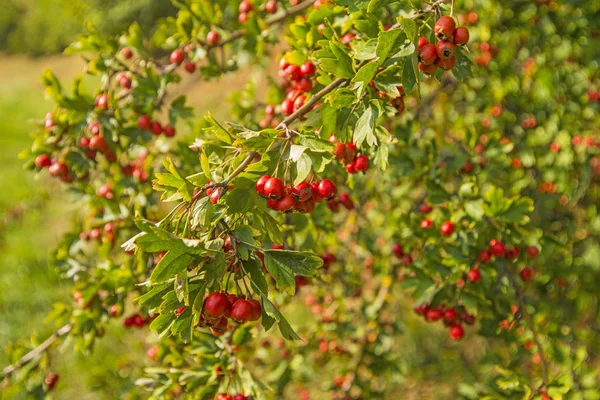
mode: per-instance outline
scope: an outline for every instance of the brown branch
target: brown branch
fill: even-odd
[[[60,328],[43,342],[35,348],[26,354],[15,363],[4,368],[2,372],[2,376],[1,379],[3,380],[9,377],[17,370],[27,364],[45,351],[59,339],[67,334],[72,330],[72,324],[68,324]]]

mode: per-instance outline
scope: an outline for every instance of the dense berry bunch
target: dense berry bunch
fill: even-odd
[[[260,320],[262,309],[260,302],[254,299],[248,299],[244,296],[238,296],[222,292],[213,292],[205,297],[200,318],[197,326],[210,328],[214,335],[220,335],[224,333],[228,330],[228,318],[240,324],[247,322]],[[185,311],[185,307],[180,309],[180,314]]]
[[[459,340],[464,336],[464,330],[461,324],[473,325],[475,321],[475,317],[467,313],[463,306],[449,307],[444,307],[444,305],[437,307],[432,307],[428,305],[414,307],[414,311],[419,315],[423,316],[426,321],[431,322],[435,322],[441,320],[445,326],[449,328],[449,334],[452,339]]]
[[[437,40],[437,44],[429,43],[428,39],[424,37],[419,38],[418,47],[419,62],[418,66],[420,71],[426,74],[431,75],[435,73],[439,67],[444,70],[450,70],[456,66],[455,46],[459,46],[466,45],[469,40],[469,32],[467,28],[463,27],[457,27],[453,18],[449,16],[443,16],[436,21],[434,28],[434,33]]]
[[[294,186],[286,186],[281,179],[267,175],[263,175],[256,183],[255,187],[258,194],[268,199],[267,206],[274,210],[286,213],[297,211],[304,213],[311,213],[318,202],[331,200],[337,195],[337,186],[331,180],[327,179],[320,181],[306,182],[302,182]]]

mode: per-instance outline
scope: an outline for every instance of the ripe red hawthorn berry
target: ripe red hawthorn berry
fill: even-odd
[[[292,195],[286,193],[278,200],[277,205],[277,210],[284,213],[292,212],[295,208],[297,205],[297,203],[295,199]]]
[[[175,129],[172,125],[168,124],[167,124],[163,127],[163,131],[166,137],[174,137],[176,132]]]
[[[467,274],[467,278],[468,280],[473,282],[477,282],[481,280],[481,273],[479,269],[478,268],[474,268],[470,270],[469,270]]]
[[[430,213],[433,209],[433,207],[427,203],[426,202],[422,202],[419,207],[419,211],[424,214],[426,214]]]
[[[249,13],[241,12],[238,17],[238,21],[243,24],[248,21],[249,17]]]
[[[103,110],[109,109],[108,108],[108,95],[104,93],[98,95],[95,100],[95,105],[98,109]]]
[[[423,229],[428,229],[432,227],[432,221],[428,219],[425,219],[421,221],[420,226]]]
[[[196,69],[196,64],[193,62],[189,60],[184,64],[184,66],[185,70],[189,73],[194,73]]]
[[[417,306],[413,308],[414,312],[420,315],[426,315],[429,310],[429,306],[425,305],[420,305],[422,306]]]
[[[254,299],[249,299],[248,301],[250,304],[252,308],[252,313],[251,313],[249,321],[256,321],[260,319],[262,313],[262,309],[261,305],[259,301]]]
[[[296,81],[301,78],[302,74],[301,73],[301,67],[300,67],[296,65],[289,65],[284,71],[287,78],[292,81]]]
[[[182,306],[182,307],[176,309],[175,311],[175,315],[178,316],[182,314],[187,308],[186,306]]]
[[[242,299],[238,299],[233,305],[231,309],[231,318],[237,322],[242,323],[249,321],[254,312],[252,304],[248,300]]]
[[[449,236],[450,235],[454,232],[455,228],[455,227],[453,223],[449,221],[445,221],[440,227],[440,233],[445,236]]]
[[[548,395],[545,393],[541,393],[540,396],[542,400],[552,400],[552,398]]]
[[[534,273],[534,272],[533,268],[529,267],[526,267],[522,269],[519,274],[521,279],[524,281],[527,281],[531,279]]]
[[[219,187],[215,189],[214,190],[210,195],[209,198],[212,204],[216,204],[219,200],[222,194],[223,190],[223,188]]]
[[[320,196],[318,188],[319,182],[315,181],[314,181],[312,182],[311,183],[312,193],[311,198],[311,202],[316,203],[317,203],[323,200],[324,199]]]
[[[455,67],[456,61],[456,57],[452,54],[449,58],[445,59],[438,58],[436,62],[436,66],[444,70],[449,70]]]
[[[328,207],[330,211],[334,212],[334,213],[339,211],[339,202],[334,199],[327,201],[327,207]]]
[[[348,33],[346,34],[340,38],[341,42],[346,45],[347,45],[354,39],[356,35],[352,33]]]
[[[278,210],[278,203],[279,199],[268,199],[267,202],[267,207],[273,210]]]
[[[452,325],[449,330],[449,334],[451,338],[455,340],[460,340],[463,336],[464,338],[464,330],[461,325]]]
[[[48,391],[52,391],[56,385],[59,379],[59,375],[53,372],[51,372],[44,378],[44,383]]]
[[[253,10],[253,6],[251,2],[247,0],[242,0],[239,4],[239,12],[242,13],[247,13]]]
[[[339,201],[347,210],[351,210],[355,209],[354,204],[348,193],[341,193],[339,197]]]
[[[443,313],[440,309],[434,308],[430,308],[426,313],[426,319],[429,321],[433,322],[437,321],[443,317]]]
[[[418,65],[418,69],[423,73],[429,75],[434,75],[438,68],[436,64],[426,65],[421,62],[419,62]]]
[[[539,254],[539,250],[537,247],[533,246],[529,246],[527,249],[527,256],[532,259],[536,259]]]
[[[456,28],[456,24],[453,18],[449,16],[443,16],[437,20],[434,26],[434,32],[437,38],[441,40],[447,40],[451,39]]]
[[[455,49],[455,45],[450,41],[444,40],[440,40],[436,45],[436,49],[438,58],[443,59],[447,59],[454,55]]]
[[[214,45],[218,43],[220,39],[220,36],[218,32],[214,31],[210,31],[207,35],[206,42],[210,45]]]
[[[301,65],[300,70],[302,76],[305,77],[310,77],[314,76],[316,72],[316,68],[314,64],[310,61],[307,61]]]
[[[91,150],[95,150],[99,151],[104,152],[109,149],[108,148],[106,142],[103,136],[94,136],[90,139],[89,143],[89,147]]]
[[[458,317],[458,315],[455,309],[453,308],[449,308],[444,311],[443,317],[446,322],[451,322],[455,321]]]
[[[109,313],[111,317],[118,317],[121,313],[121,308],[118,304],[114,304],[110,306]]]
[[[335,184],[330,180],[328,179],[324,179],[319,183],[318,187],[319,195],[323,198],[327,200],[331,200],[337,193],[337,188]]]
[[[231,400],[231,398],[228,394],[222,393],[217,396],[216,400]]]
[[[418,54],[419,60],[423,65],[431,65],[435,63],[438,58],[437,49],[435,45],[431,44],[426,44],[418,50]]]
[[[402,261],[403,265],[411,265],[413,262],[413,260],[411,256],[409,255],[405,255],[402,257]]]
[[[296,111],[299,109],[306,103],[307,97],[305,94],[302,94],[298,96],[294,102],[294,111]]]
[[[399,243],[395,243],[392,248],[392,252],[396,257],[401,258],[404,254],[402,245]]]
[[[130,48],[126,47],[122,49],[120,53],[126,59],[131,59],[133,56],[133,52]]]
[[[270,179],[271,179],[271,176],[267,175],[262,175],[258,180],[255,185],[255,188],[257,192],[260,196],[266,197],[264,190],[265,183]]]
[[[309,78],[305,78],[303,77],[296,81],[295,85],[296,89],[303,92],[307,92],[311,90],[312,88],[312,83],[310,79]]]
[[[291,100],[286,98],[287,99],[284,99],[280,106],[282,114],[287,116],[293,114],[294,110],[294,101]]]
[[[493,256],[499,257],[504,256],[506,252],[505,244],[495,239],[490,240],[490,249]]]
[[[272,14],[277,12],[278,7],[277,5],[277,1],[275,0],[268,0],[265,4],[265,11]]]
[[[60,177],[65,177],[67,176],[69,171],[68,167],[65,163],[56,161],[58,162],[53,162],[49,167],[49,172],[51,176]]]
[[[152,121],[150,129],[152,134],[157,136],[161,134],[163,129],[161,123],[157,121]]]
[[[312,188],[310,184],[306,182],[302,182],[292,188],[292,194],[298,202],[304,202],[310,199],[312,195]]]
[[[176,49],[171,53],[170,57],[170,61],[172,64],[181,65],[183,62],[185,58],[185,54],[182,49]]]
[[[340,142],[335,142],[335,149],[333,153],[336,158],[337,159],[341,161],[345,159],[346,153],[346,146],[344,143]]]
[[[123,74],[119,77],[119,86],[122,88],[126,89],[130,89],[132,85],[132,80],[127,75]]]
[[[419,37],[418,42],[418,49],[420,49],[424,46],[428,44],[429,44],[429,42],[427,38],[423,37]]]
[[[468,29],[464,27],[459,27],[457,28],[456,28],[453,34],[453,41],[455,45],[462,45],[467,44],[469,40],[470,34]]]
[[[137,124],[138,128],[144,130],[149,130],[151,127],[152,122],[150,117],[149,116],[144,114],[138,117]]]
[[[284,193],[285,188],[283,183],[280,178],[272,177],[265,181],[263,188],[264,196],[273,199],[278,199],[282,197]]]
[[[355,158],[355,170],[359,172],[366,172],[369,168],[369,160],[367,156],[365,155],[361,155]]]
[[[219,292],[213,292],[207,296],[204,300],[203,308],[203,312],[213,317],[218,318],[224,316],[227,311],[229,306],[229,302],[228,297],[225,293]]]
[[[51,166],[52,162],[49,156],[45,154],[41,154],[36,157],[35,162],[35,166],[40,169]]]
[[[478,257],[478,260],[482,263],[486,263],[490,262],[492,255],[490,251],[485,249],[481,251]]]
[[[265,108],[265,114],[269,116],[274,116],[275,114],[275,107],[272,105],[267,105]]]
[[[233,396],[231,400],[248,400],[248,397],[242,394],[237,394]]]

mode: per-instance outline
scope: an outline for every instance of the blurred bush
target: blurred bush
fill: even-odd
[[[158,19],[174,14],[176,10],[169,1],[163,0],[2,0],[0,16],[0,51],[12,53],[24,53],[32,55],[42,55],[60,52],[73,40],[76,35],[84,30],[84,23],[90,22],[99,28],[103,34],[115,34],[124,30],[131,22],[136,21],[146,30],[150,29]]]

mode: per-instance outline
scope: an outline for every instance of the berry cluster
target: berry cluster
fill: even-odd
[[[328,208],[333,212],[339,211],[339,204],[343,205],[347,210],[353,210],[355,207],[354,203],[349,194],[350,193],[341,193],[337,199],[334,198],[328,201],[327,204]]]
[[[459,340],[464,336],[464,330],[462,326],[462,323],[473,325],[475,321],[475,317],[467,313],[463,306],[445,308],[442,304],[440,307],[431,307],[428,305],[424,305],[413,308],[417,314],[421,315],[429,322],[435,322],[439,320],[442,320],[445,326],[449,328],[449,334],[452,339]]]
[[[98,152],[102,153],[109,162],[113,162],[116,161],[116,155],[112,152],[105,139],[102,125],[98,122],[92,120],[87,126],[86,133],[90,135],[85,135],[80,138],[79,144],[80,148],[84,151],[87,157],[91,159],[95,159]]]
[[[272,209],[286,213],[297,211],[304,213],[311,213],[314,209],[317,203],[323,200],[330,201],[337,195],[337,187],[331,180],[325,179],[319,182],[313,181],[312,183],[302,182],[292,187],[288,186],[286,187],[281,179],[267,175],[264,175],[257,181],[255,186],[257,193],[263,197],[268,198],[267,206]]]
[[[284,85],[287,90],[286,97],[280,106],[280,112],[284,115],[291,115],[305,104],[308,99],[307,93],[312,89],[313,85],[311,78],[316,74],[316,67],[311,61],[307,61],[300,66],[288,63],[282,58],[279,65],[279,75],[284,81]],[[267,119],[270,114],[267,111]]]
[[[439,67],[444,70],[450,70],[456,65],[455,46],[464,45],[469,41],[469,32],[467,28],[463,27],[457,27],[453,18],[448,16],[443,16],[436,21],[434,28],[434,33],[438,41],[435,45],[430,43],[426,37],[419,37],[418,48],[419,63],[418,66],[419,70],[426,74],[433,75]]]
[[[143,326],[151,323],[154,319],[154,317],[148,316],[145,317],[141,314],[139,312],[128,317],[123,320],[123,326],[127,328],[133,327],[137,327],[139,328],[143,327]]]
[[[143,182],[147,181],[149,177],[149,173],[145,169],[145,165],[144,167],[146,156],[147,158],[147,153],[144,152],[139,156],[137,160],[133,161],[126,165],[121,167],[122,173],[126,176],[130,176],[139,181],[139,182]]]
[[[493,257],[503,257],[509,260],[515,260],[521,255],[521,249],[517,246],[508,249],[504,243],[496,239],[492,239],[489,244],[489,248],[483,250],[479,253],[478,260],[481,263],[485,264],[490,262]],[[531,279],[535,271],[530,267],[524,267],[520,272],[520,276],[523,281],[527,281]],[[527,259],[535,259],[539,254],[539,249],[535,246],[529,246],[526,250]],[[469,279],[473,281],[478,281],[477,277],[480,276],[479,271],[473,272],[476,268],[469,271],[473,279]]]
[[[354,143],[345,143],[336,141],[334,135],[332,134],[329,139],[335,146],[333,153],[335,157],[340,163],[344,164],[347,172],[351,174],[355,174],[359,172],[366,172],[369,168],[369,160],[367,156],[363,154],[359,155],[357,147]]]
[[[102,239],[103,242],[109,242],[114,243],[117,230],[117,224],[112,222],[108,222],[102,228],[98,227],[92,228],[89,232],[85,231],[82,231],[79,236],[81,240],[87,241],[94,240]]]
[[[150,116],[145,114],[138,117],[137,123],[138,129],[150,131],[153,135],[157,136],[163,134],[168,137],[173,137],[175,134],[175,129],[172,125],[168,124],[163,126],[160,122],[151,120]]]
[[[250,398],[249,397],[242,394],[237,394],[233,396],[223,393],[219,393],[215,399],[216,400],[247,400]]]
[[[405,254],[403,246],[399,243],[395,243],[392,247],[392,252],[395,256],[401,260],[403,265],[408,265],[412,264],[413,260],[410,254]]]
[[[220,335],[226,332],[228,328],[228,319],[231,318],[236,322],[242,324],[246,322],[259,320],[261,316],[262,310],[260,302],[254,299],[246,299],[245,297],[223,292],[213,292],[205,297],[202,309],[202,312],[198,326],[209,327],[214,335]],[[181,309],[182,313],[185,308]]]

